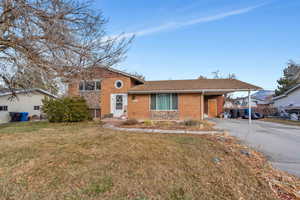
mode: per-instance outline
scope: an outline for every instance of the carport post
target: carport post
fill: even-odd
[[[248,93],[248,112],[249,124],[252,124],[252,120],[251,105],[251,90],[249,90]]]

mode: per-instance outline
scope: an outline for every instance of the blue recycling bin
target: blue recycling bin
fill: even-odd
[[[20,115],[21,113],[20,120],[21,121],[28,121],[28,117],[29,113],[27,112],[21,112]]]

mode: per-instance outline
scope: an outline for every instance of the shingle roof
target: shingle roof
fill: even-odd
[[[33,88],[31,89],[14,89],[15,94],[26,93],[37,92],[45,94],[54,98],[56,98],[58,97],[50,93],[49,92],[39,88]],[[14,93],[11,90],[7,89],[1,89],[0,92],[0,97],[2,96],[6,96],[11,95]]]
[[[298,84],[292,88],[287,91],[283,94],[279,96],[274,97],[272,100],[277,100],[283,98],[287,96],[291,93],[299,88],[300,88],[300,83]]]
[[[225,92],[239,91],[256,90],[260,90],[261,88],[257,86],[250,84],[234,79],[194,79],[190,80],[173,80],[151,81],[146,81],[145,84],[139,85],[130,89],[128,93],[141,93],[162,92],[218,92],[222,91]]]

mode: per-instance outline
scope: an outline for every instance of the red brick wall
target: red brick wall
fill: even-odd
[[[178,97],[178,116],[180,120],[193,119],[200,120],[201,102],[201,94],[179,94]],[[130,94],[128,100],[128,118],[132,118],[140,120],[151,119],[151,115],[150,106],[150,95],[148,94],[142,94],[144,95],[138,94],[134,95]],[[132,100],[132,96],[135,96],[135,100]]]
[[[90,75],[86,77],[86,80],[90,80],[101,79],[101,91],[90,91],[80,92],[79,89],[79,84],[80,80],[75,78],[73,82],[69,83],[68,88],[68,95],[71,96],[82,96],[87,100],[88,104],[94,104],[98,102],[98,104],[101,109],[101,117],[102,117],[107,114],[110,114],[110,108],[111,108],[110,104],[111,94],[122,93],[127,93],[128,89],[136,84],[135,80],[131,78],[115,72],[110,71],[104,68],[98,68],[93,68],[92,71],[93,71]],[[115,86],[115,81],[120,79],[123,83],[123,87],[119,89],[118,90]],[[94,107],[96,106],[90,106],[90,108]]]
[[[150,95],[148,94],[143,94],[135,95],[129,94],[128,99],[128,118],[133,119],[143,120],[152,118],[151,117],[150,108]],[[133,96],[135,96],[135,100],[132,99]]]
[[[179,112],[179,116],[180,120],[192,119],[199,120],[200,120],[201,102],[201,94],[179,94],[179,102],[178,106]]]
[[[90,70],[94,72],[90,73],[87,77],[85,77],[86,80],[101,79],[111,78],[120,77],[126,77],[118,73],[110,71],[104,68],[98,67],[97,68],[93,68]],[[76,96],[80,95],[79,90],[79,84],[80,80],[76,78],[74,78],[73,82],[69,83],[68,88],[68,95],[71,96]]]

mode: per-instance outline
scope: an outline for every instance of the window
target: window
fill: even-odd
[[[34,110],[40,110],[40,106],[34,106]]]
[[[123,86],[123,82],[121,80],[117,80],[115,83],[115,87],[118,89],[122,88]]]
[[[123,108],[123,95],[116,95],[116,110],[122,110]]]
[[[8,110],[8,106],[0,106],[0,111],[7,111]]]
[[[96,81],[96,90],[101,90],[101,82],[100,81]]]
[[[82,91],[84,90],[84,82],[81,81],[79,84],[79,90]]]
[[[178,110],[178,95],[176,94],[152,94],[151,97],[151,110]]]
[[[94,91],[101,90],[101,81],[81,81],[79,84],[79,90],[82,91]]]
[[[132,100],[135,101],[136,99],[136,95],[132,95]]]

